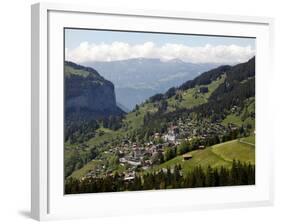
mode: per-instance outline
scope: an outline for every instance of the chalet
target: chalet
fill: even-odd
[[[140,166],[141,164],[141,162],[137,160],[135,160],[131,159],[127,161],[127,163],[133,166]]]
[[[154,144],[153,146],[149,148],[149,152],[152,153],[157,151],[157,148]]]
[[[119,162],[122,163],[126,163],[127,161],[127,159],[123,157],[121,158],[119,158]]]
[[[135,172],[133,171],[134,172],[126,173],[125,172],[124,181],[130,181],[135,179]]]
[[[149,156],[150,157],[151,156],[153,152],[152,152],[148,149],[147,148],[143,154],[143,156]]]
[[[237,106],[233,106],[231,109],[232,114],[233,113],[237,111],[238,109],[238,107]]]
[[[156,147],[156,149],[162,149],[163,148],[163,144],[157,144]]]
[[[163,136],[164,141],[169,142],[175,142],[176,140],[176,135],[173,131],[169,131],[168,133]]]
[[[203,145],[199,145],[199,147],[197,148],[201,149],[205,149],[205,146]]]
[[[192,159],[192,155],[188,153],[189,154],[185,154],[182,156],[184,161]]]
[[[229,123],[228,126],[229,129],[233,131],[237,130],[238,128],[235,124]]]
[[[130,181],[135,179],[135,177],[133,176],[126,176],[128,177],[124,177],[124,181]]]
[[[153,142],[149,142],[144,144],[146,145],[145,150],[149,150],[150,148],[154,146]]]
[[[207,93],[209,91],[208,88],[209,87],[200,87],[198,90],[199,93]]]
[[[119,150],[118,155],[121,157],[125,156],[124,155],[124,151]]]
[[[151,166],[152,164],[151,160],[145,160],[144,162],[145,166]]]
[[[154,136],[154,138],[158,139],[160,136],[160,134],[159,133],[155,133]]]
[[[142,151],[139,149],[135,149],[134,151],[133,149],[132,155],[134,158],[138,158],[142,156]]]
[[[143,166],[142,169],[145,170],[149,169],[149,166]]]

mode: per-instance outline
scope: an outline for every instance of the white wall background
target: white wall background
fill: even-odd
[[[0,10],[0,137],[0,223],[33,223],[29,216],[30,200],[30,4],[37,2],[30,0],[2,0]],[[281,163],[278,158],[281,158],[280,150],[277,146],[280,133],[277,126],[281,126],[280,111],[281,104],[280,95],[281,77],[279,64],[280,56],[281,24],[281,10],[277,0],[264,0],[256,1],[234,0],[230,1],[224,0],[153,0],[91,0],[69,1],[57,0],[57,2],[67,2],[83,4],[94,4],[98,6],[145,9],[177,10],[186,11],[231,14],[276,17],[275,34],[275,67],[274,94],[270,100],[273,102],[272,114],[275,118],[276,123],[272,125],[272,133],[275,138],[271,139],[276,142],[275,158],[275,182],[276,196],[275,205],[271,207],[198,211],[183,213],[129,217],[107,218],[96,220],[82,220],[64,221],[59,223],[137,223],[219,223],[281,223],[281,197],[280,193],[281,185],[281,179],[280,175]]]

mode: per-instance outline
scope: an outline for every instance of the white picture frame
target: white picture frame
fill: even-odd
[[[32,6],[32,132],[31,205],[32,218],[39,220],[126,215],[127,213],[134,214],[162,212],[177,212],[195,209],[201,209],[271,205],[273,201],[273,148],[268,131],[270,119],[270,109],[267,105],[267,97],[270,93],[273,53],[273,28],[274,20],[270,18],[241,16],[206,14],[200,13],[113,9],[102,9],[91,6],[39,3]],[[62,96],[63,82],[63,27],[96,28],[123,30],[177,32],[200,34],[240,36],[249,36],[257,38],[256,69],[257,76],[256,87],[256,172],[256,186],[188,189],[153,191],[108,193],[73,195],[63,195],[63,129],[63,100]],[[261,74],[267,73],[266,77]]]

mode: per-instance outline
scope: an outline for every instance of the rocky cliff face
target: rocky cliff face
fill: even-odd
[[[114,85],[109,81],[105,79],[95,70],[91,68],[78,65],[74,63],[70,62],[65,62],[65,111],[66,119],[76,120],[77,119],[87,120],[90,119],[96,119],[110,116],[111,115],[121,115],[124,113],[116,104],[116,98],[114,89]]]

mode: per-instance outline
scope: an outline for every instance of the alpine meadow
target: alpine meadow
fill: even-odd
[[[153,33],[131,32],[97,30],[65,29],[64,94],[64,170],[65,194],[70,194],[149,190],[247,185],[255,185],[255,38]]]

